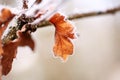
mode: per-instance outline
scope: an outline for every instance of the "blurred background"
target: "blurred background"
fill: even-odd
[[[35,33],[31,33],[35,41],[36,47],[34,52],[33,52],[27,47],[20,47],[18,50],[17,58],[15,59],[14,60],[13,66],[11,71],[7,76],[3,76],[3,80],[120,80],[120,12],[115,13],[117,14],[111,14],[99,16],[83,18],[75,20],[72,21],[74,25],[75,25],[77,29],[75,30],[80,34],[79,38],[74,40],[74,45],[75,47],[73,55],[69,57],[67,61],[65,62],[64,62],[59,58],[54,57],[52,49],[53,48],[54,40],[54,33],[55,31],[53,26],[49,26],[42,28],[38,29]],[[106,9],[115,7],[116,6],[120,6],[120,0],[69,0],[64,4],[63,4],[60,10],[60,11],[66,15],[73,13],[80,13],[94,11],[106,10]],[[0,4],[5,5],[19,9],[21,6],[21,0],[0,0]],[[31,0],[30,4],[31,3],[35,0]]]

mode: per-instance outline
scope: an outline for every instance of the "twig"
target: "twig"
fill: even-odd
[[[81,14],[74,14],[69,16],[68,19],[71,20],[75,19],[88,17],[102,15],[109,14],[113,14],[117,12],[118,11],[120,11],[120,6],[114,8],[112,8],[105,11],[100,11],[96,12],[98,11],[94,12],[90,12]]]
[[[119,11],[120,11],[120,6],[114,8],[108,9],[105,11],[98,11],[85,13],[81,13],[73,14],[69,15],[67,19],[70,20],[72,20],[84,18],[95,16],[97,16],[109,14],[113,14]],[[52,25],[48,22],[50,21],[45,21],[41,22],[38,26],[38,27],[42,27],[50,25]]]

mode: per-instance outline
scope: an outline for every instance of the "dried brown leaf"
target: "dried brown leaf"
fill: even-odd
[[[18,36],[19,46],[28,46],[33,50],[34,50],[35,44],[32,38],[30,33],[28,32],[30,31],[26,32],[19,31],[17,32]]]
[[[62,60],[67,60],[65,59],[69,56],[67,55],[71,55],[73,52],[73,45],[71,41],[69,41],[71,40],[66,37],[60,35],[56,33],[55,36],[55,44],[53,50],[55,54],[55,56],[60,56],[64,59]]]
[[[12,67],[12,64],[13,60],[16,56],[16,55],[18,44],[17,42],[11,42],[3,46],[4,54],[3,52],[1,61],[2,67],[2,73],[3,75],[7,75],[10,71]]]
[[[14,15],[9,9],[5,8],[3,8],[0,13],[1,13],[0,18],[0,22],[2,23],[6,22],[14,17]]]
[[[3,65],[5,64],[2,65],[3,62],[1,62],[5,60],[2,60],[3,59],[6,57],[3,58],[2,54],[3,55],[6,56],[2,53],[4,53],[4,50],[2,44],[1,37],[4,31],[7,27],[9,23],[14,16],[14,14],[12,14],[10,10],[6,8],[3,8],[0,13],[0,76],[2,76],[2,74],[7,73],[2,71],[4,71],[3,66],[5,67],[7,67]],[[7,64],[9,63],[4,62]],[[2,58],[1,60],[1,55],[2,57]],[[8,70],[7,68],[6,72]],[[0,78],[0,80],[1,80],[1,79]]]
[[[55,55],[58,56],[62,57],[64,61],[65,60],[66,60],[67,57],[73,53],[73,45],[71,41],[71,39],[74,39],[75,38],[74,29],[73,25],[69,22],[70,21],[65,20],[65,17],[59,13],[57,13],[54,15],[53,16],[50,20],[50,22],[54,24],[55,26],[55,44],[53,50]]]
[[[16,40],[12,41],[7,44],[3,46],[3,49],[4,53],[2,54],[2,58],[3,57],[1,61],[2,67],[2,73],[3,75],[7,75],[10,71],[12,67],[13,59],[16,57],[17,51],[18,46],[29,46],[33,51],[34,49],[34,42],[32,38],[31,37],[30,33],[26,32],[25,34],[25,32],[23,33],[22,31],[18,31],[17,33],[18,37]]]

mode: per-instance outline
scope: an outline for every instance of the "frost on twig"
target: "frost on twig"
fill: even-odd
[[[84,18],[95,16],[97,16],[109,14],[113,14],[120,11],[120,6],[115,7],[110,9],[106,9],[105,11],[96,11],[84,13],[77,13],[68,15],[67,19],[70,20],[72,20]],[[48,21],[44,21],[38,24],[38,26],[39,28],[44,27],[50,25],[51,25]]]
[[[30,8],[28,8],[28,10],[23,12],[15,17],[14,17],[12,21],[11,20],[11,24],[13,20],[14,23],[14,19],[16,24],[14,25],[9,24],[7,30],[7,32],[6,30],[2,37],[2,43],[5,44],[12,40],[14,40],[16,37],[17,39],[16,32],[17,31],[21,29],[23,25],[26,25],[26,29],[27,28],[32,31],[36,30],[34,29],[38,27],[38,24],[39,26],[41,22],[43,24],[48,18],[49,17],[55,13],[59,7],[64,1],[65,0],[59,0],[59,2],[54,0],[52,1],[53,0],[49,0],[46,4],[44,1],[40,4],[35,4]]]
[[[78,13],[69,15],[68,19],[71,20],[76,19],[89,17],[102,15],[109,14],[113,14],[119,11],[120,11],[120,6],[116,6],[116,7],[104,10],[105,11],[97,11],[84,13]]]

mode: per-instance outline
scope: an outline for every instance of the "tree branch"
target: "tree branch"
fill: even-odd
[[[109,14],[114,14],[119,11],[120,11],[120,6],[113,8],[105,10],[106,11],[98,11],[85,13],[78,13],[69,15],[67,19],[70,20],[72,20],[84,18],[95,16],[97,16]],[[44,27],[50,25],[51,25],[48,21],[45,21],[41,22],[39,25],[38,23],[38,27]]]
[[[104,15],[109,14],[113,14],[119,11],[120,11],[120,6],[113,8],[105,10],[106,11],[98,11],[85,13],[81,13],[73,14],[69,15],[67,19],[72,20],[83,18],[95,16]],[[19,20],[23,20],[21,19],[19,17],[18,22],[17,25],[18,23],[17,27],[10,28],[12,29],[10,31],[12,32],[8,32],[11,34],[9,34],[4,37],[3,36],[2,42],[5,44],[10,41],[15,39],[16,37],[17,39],[16,32],[16,31],[21,29],[21,25],[24,25],[20,22],[22,21],[19,21]],[[45,21],[42,21],[38,24],[33,26],[33,27],[32,26],[34,32],[35,29],[34,28],[41,28],[52,24],[48,21],[44,20]],[[31,22],[31,19],[27,19],[30,20]],[[29,26],[28,27],[30,30]],[[24,23],[26,23],[25,21]]]

